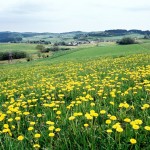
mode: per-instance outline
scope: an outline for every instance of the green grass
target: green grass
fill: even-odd
[[[36,53],[37,51],[35,47],[36,47],[36,44],[31,44],[17,43],[5,43],[7,44],[3,43],[0,43],[0,52],[11,51],[24,51],[28,53]]]
[[[40,59],[34,61],[14,64],[0,65],[0,140],[0,150],[14,150],[18,149],[39,150],[33,147],[39,145],[40,149],[55,150],[77,149],[78,150],[106,150],[117,149],[130,150],[139,149],[149,150],[150,132],[150,122],[149,118],[150,108],[150,50],[148,41],[141,44],[127,45],[121,46],[104,43],[94,47],[80,48],[67,51],[60,51],[48,58]],[[5,44],[1,50],[4,48],[17,50],[18,49],[27,51],[27,45],[30,51],[36,45],[20,44]],[[134,138],[137,143],[133,144],[129,141]],[[54,133],[54,137],[50,137],[48,133]],[[34,137],[36,133],[40,134],[39,138]],[[33,127],[33,131],[29,131],[29,127]],[[23,139],[18,138],[22,135]],[[31,124],[33,121],[35,125]],[[33,49],[33,52],[37,50]]]
[[[57,52],[57,56],[54,60],[54,57],[55,55],[47,59],[48,60],[52,58],[53,58],[54,61],[71,60],[73,60],[78,59],[78,60],[82,59],[93,58],[93,59],[97,57],[116,57],[129,55],[133,54],[144,53],[150,53],[150,45],[149,43],[145,43],[143,44],[139,44],[127,45],[119,46],[121,45],[106,46],[102,46],[87,48],[81,48],[66,52]]]
[[[150,51],[150,41],[148,40],[141,40],[140,44],[126,45],[120,46],[122,45],[116,45],[115,43],[109,42],[104,42],[97,44],[100,46],[88,45],[83,45],[77,46],[72,49],[68,51],[59,51],[55,53],[53,53],[50,57],[46,59],[41,59],[30,63],[36,63],[39,61],[47,61],[54,62],[74,60],[79,59],[77,60],[84,59],[88,59],[86,58],[92,59],[100,57],[120,57],[133,54],[144,53],[149,53]],[[18,44],[0,44],[0,51],[10,51],[10,50],[14,51],[18,50],[22,51],[26,51],[28,53],[37,53],[37,52],[36,48],[35,50],[36,44],[25,44],[22,43]]]
[[[149,140],[150,142],[150,122],[149,118],[150,108],[150,98],[149,94],[150,88],[150,56],[144,48],[144,51],[134,45],[127,46],[115,46],[106,48],[102,47],[97,47],[85,49],[81,49],[72,53],[69,52],[61,56],[56,57],[52,59],[43,59],[22,64],[4,65],[0,66],[0,139],[0,150],[14,150],[19,149],[38,150],[33,146],[40,146],[40,149],[51,150],[71,150],[107,150],[116,149],[131,150],[150,149]],[[114,58],[113,56],[118,56],[122,55],[124,51],[128,49],[127,56]],[[54,133],[54,137],[50,137],[48,133]],[[131,139],[135,139],[137,143],[132,143]],[[40,138],[35,137],[36,133],[40,135]],[[59,60],[56,64],[53,60]],[[144,54],[135,54],[142,52]],[[133,49],[137,48],[137,52]],[[32,127],[32,131],[28,130]],[[110,124],[107,123],[109,120]]]

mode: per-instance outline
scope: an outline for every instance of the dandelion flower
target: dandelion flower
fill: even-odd
[[[36,148],[40,148],[40,145],[38,144],[34,144],[33,147]]]
[[[39,118],[42,117],[42,114],[37,114],[38,119]]]
[[[130,122],[132,121],[128,118],[125,118],[124,121],[126,122]]]
[[[49,135],[50,137],[54,137],[56,135],[53,133],[49,133]]]
[[[28,131],[32,131],[34,128],[33,127],[29,127],[28,130]]]
[[[150,131],[150,126],[145,126],[144,128],[145,130]]]
[[[57,111],[56,114],[59,115],[61,114],[61,111]]]
[[[88,127],[89,125],[88,124],[84,124],[84,127]]]
[[[109,129],[105,132],[110,133],[112,133],[112,131],[113,130]]]
[[[54,130],[55,127],[54,126],[50,126],[48,129],[51,131]]]
[[[34,135],[35,138],[40,138],[41,136],[41,135],[37,133],[37,134]]]
[[[123,128],[119,127],[117,127],[116,130],[118,132],[123,132]]]
[[[19,135],[17,139],[20,141],[22,141],[24,138],[24,136],[20,135],[20,137]]]
[[[104,122],[107,124],[111,124],[111,119],[110,121],[109,119]]]
[[[139,126],[135,124],[135,125],[132,126],[133,129],[138,130],[139,128]]]
[[[76,117],[73,116],[69,117],[69,120],[74,120],[75,118]]]
[[[105,114],[107,112],[105,110],[101,110],[100,113],[101,114]]]
[[[61,129],[60,128],[56,128],[55,130],[56,132],[60,132]]]
[[[113,120],[117,120],[116,116],[110,116],[110,119]]]
[[[133,139],[130,139],[131,144],[136,144],[137,143],[136,139],[132,138]]]

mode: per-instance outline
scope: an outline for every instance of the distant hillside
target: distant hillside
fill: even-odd
[[[133,29],[134,30],[125,30],[121,29],[118,29],[114,30],[105,30],[104,32],[111,36],[118,36],[122,35],[135,34],[142,34],[143,35],[150,34],[150,31],[145,31]]]
[[[103,31],[89,32],[76,31],[60,33],[47,33],[49,32],[44,33],[28,32],[10,32],[8,31],[4,32],[0,32],[0,42],[21,42],[23,38],[34,37],[39,36],[43,36],[51,38],[56,37],[68,37],[68,38],[72,37],[73,39],[80,40],[84,39],[88,40],[88,38],[93,37],[106,37],[121,36],[135,34],[146,35],[150,35],[150,31],[149,30],[145,31],[133,29],[134,30],[126,30],[120,29],[116,29],[114,30],[107,30]]]
[[[21,33],[15,32],[0,32],[0,42],[17,42],[22,41],[22,37]]]

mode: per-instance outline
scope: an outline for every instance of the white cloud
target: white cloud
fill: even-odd
[[[150,18],[150,1],[148,0],[112,0],[114,1],[106,0],[47,0],[6,0],[4,1],[0,0],[0,30],[32,31],[43,32],[41,31],[59,32],[75,30],[86,30],[90,31],[95,30],[102,30],[116,28],[125,28],[129,29],[133,28],[144,29],[149,29],[150,20],[144,18]]]

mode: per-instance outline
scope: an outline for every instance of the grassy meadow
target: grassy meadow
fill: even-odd
[[[38,149],[45,150],[76,150],[109,150],[113,149],[134,150],[150,150],[150,143],[150,83],[150,44],[146,42],[144,43],[125,46],[112,45],[106,46],[101,45],[87,48],[81,48],[66,52],[59,52],[48,58],[17,64],[5,64],[0,66],[0,150],[15,150],[17,149],[24,150]],[[29,50],[34,50],[31,44]]]
[[[0,43],[0,52],[2,52],[9,51],[7,52],[12,51],[24,51],[28,53],[36,53],[37,52],[36,48],[36,44],[32,44],[22,43]]]

